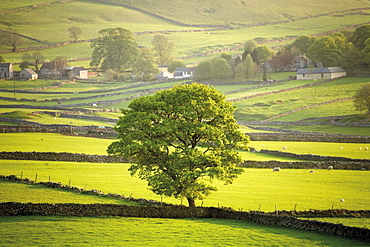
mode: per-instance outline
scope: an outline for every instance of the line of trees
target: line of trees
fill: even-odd
[[[91,66],[100,66],[102,70],[106,72],[107,77],[112,80],[122,81],[127,79],[126,71],[133,71],[137,80],[152,80],[158,72],[158,65],[169,65],[173,60],[174,43],[168,40],[168,38],[163,35],[155,35],[152,42],[153,48],[139,46],[133,34],[130,30],[122,28],[107,28],[99,31],[100,36],[92,42],[91,46],[93,49]]]

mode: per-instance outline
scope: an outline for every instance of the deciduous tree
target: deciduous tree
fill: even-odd
[[[299,37],[292,43],[293,47],[295,47],[299,50],[300,54],[305,54],[308,52],[308,48],[318,39],[316,37],[307,35],[303,35]]]
[[[12,29],[8,29],[0,32],[0,41],[5,44],[12,47],[13,52],[17,52],[18,50],[19,44],[20,46],[23,42],[23,38]]]
[[[370,83],[366,83],[368,84],[365,84],[356,92],[354,100],[354,105],[356,110],[358,111],[362,111],[366,110],[368,115],[369,113],[370,115]]]
[[[195,199],[203,199],[217,188],[210,184],[215,178],[229,185],[243,170],[235,166],[242,161],[237,149],[247,149],[248,137],[240,131],[233,115],[235,108],[231,103],[226,101],[224,96],[220,91],[208,86],[194,83],[190,85],[178,85],[171,89],[161,91],[151,96],[147,96],[136,99],[130,103],[128,110],[122,110],[123,116],[118,120],[116,128],[120,140],[111,144],[108,148],[108,153],[129,158],[133,163],[129,169],[132,175],[137,174],[142,180],[147,180],[150,188],[155,194],[179,198],[187,198],[190,207],[195,207]]]
[[[184,67],[186,66],[183,62],[178,60],[175,60],[171,62],[170,63],[168,67],[168,72],[173,73],[176,69],[178,67]]]
[[[125,71],[127,68],[131,68],[137,60],[139,56],[139,52],[138,45],[135,38],[130,30],[125,29],[121,28],[109,28],[100,30],[99,33],[101,36],[91,43],[91,47],[94,49],[92,55],[92,60],[90,64],[92,66],[97,66],[101,65],[102,70],[104,71],[108,69],[115,69],[121,72]]]
[[[75,26],[70,26],[72,27],[68,28],[69,34],[70,32],[70,37],[72,38],[74,42],[78,42],[77,41],[82,33],[81,29],[80,28]]]
[[[152,42],[153,48],[159,58],[159,65],[168,65],[173,59],[172,55],[175,46],[173,42],[169,41],[167,37],[163,35],[159,34],[155,35]]]
[[[140,52],[140,57],[136,63],[134,67],[134,69],[135,75],[139,77],[138,79],[146,80],[150,80],[154,78],[155,74],[157,74],[159,71],[157,64],[155,62],[153,51],[149,48],[142,48]]]

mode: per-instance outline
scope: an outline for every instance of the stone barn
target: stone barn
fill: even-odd
[[[29,68],[25,69],[23,69],[20,73],[19,78],[22,80],[37,80],[38,78],[38,74],[33,70]]]
[[[340,77],[346,76],[346,72],[343,68],[339,67],[328,67],[326,68],[304,68],[298,69],[297,74],[297,80],[312,80],[319,79],[317,80],[324,79],[332,79]]]

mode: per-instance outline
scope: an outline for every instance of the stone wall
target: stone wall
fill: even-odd
[[[237,211],[212,207],[208,208],[200,207],[190,208],[182,206],[168,206],[164,207],[156,206],[132,206],[108,204],[55,204],[41,203],[37,204],[29,203],[4,202],[6,203],[0,203],[0,216],[30,215],[52,215],[75,216],[109,216],[132,217],[157,218],[213,218],[226,219],[243,220],[267,225],[282,226],[297,229],[308,230],[361,240],[370,241],[370,230],[365,228],[352,227],[331,223],[312,220],[303,220],[290,216]]]
[[[49,161],[53,161],[76,162],[80,162],[103,163],[126,163],[129,161],[118,157],[105,155],[90,155],[84,154],[68,153],[64,152],[60,153],[48,152],[0,152],[0,159],[5,160],[28,160]]]
[[[348,143],[370,143],[370,136],[365,136],[345,135],[337,134],[315,133],[307,133],[295,131],[289,132],[286,131],[278,133],[259,132],[247,133],[250,138],[250,140],[255,141],[284,141],[307,142],[327,142]],[[281,131],[283,130],[278,130]]]
[[[370,160],[368,159],[354,159],[342,157],[324,156],[315,155],[311,154],[298,154],[286,152],[285,152],[263,149],[258,152],[271,155],[283,157],[292,158],[296,159],[313,161],[328,162],[334,161],[341,162],[356,162],[361,163],[370,164]]]

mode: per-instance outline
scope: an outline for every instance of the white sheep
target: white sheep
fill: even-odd
[[[286,150],[288,148],[285,146],[281,149]]]
[[[326,169],[329,170],[333,170],[333,166],[330,166]]]
[[[272,171],[275,172],[275,171],[278,172],[282,169],[279,167],[275,167],[275,169],[274,167]]]
[[[340,200],[341,203],[344,203],[345,201],[342,197]]]

